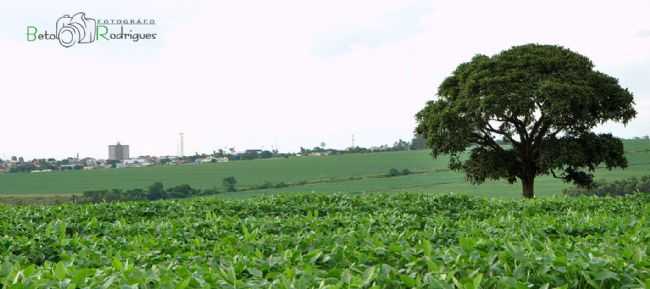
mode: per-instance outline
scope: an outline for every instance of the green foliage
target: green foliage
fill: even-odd
[[[92,202],[90,203],[105,202],[132,201],[150,200],[151,201],[165,199],[176,199],[187,198],[197,196],[214,195],[220,193],[215,189],[211,189],[201,190],[193,188],[190,185],[184,184],[165,189],[162,183],[157,182],[149,186],[148,190],[139,189],[123,190],[119,189],[105,190],[98,190],[86,191],[79,197],[75,196],[72,202],[79,203]]]
[[[632,94],[626,89],[621,88],[616,79],[595,70],[591,61],[586,57],[564,48],[556,46],[531,44],[511,48],[492,57],[477,55],[469,62],[461,64],[439,87],[437,99],[429,102],[417,115],[418,124],[416,132],[425,137],[434,157],[450,154],[449,168],[465,172],[468,180],[474,183],[481,183],[487,180],[504,179],[512,183],[522,181],[524,197],[534,197],[534,180],[536,176],[551,174],[583,186],[588,186],[591,180],[591,172],[603,162],[609,168],[626,166],[621,140],[607,134],[597,135],[590,131],[597,125],[609,121],[616,121],[626,123],[636,115]],[[461,157],[468,149],[470,153],[468,158]]]
[[[178,201],[112,203],[52,206],[0,207],[0,288],[396,288],[647,288],[650,282],[650,221],[650,199],[647,194],[621,198],[561,198],[539,199],[528,202],[495,200],[449,195],[399,194],[326,195],[310,194],[295,196],[279,196],[242,200],[223,200],[207,198]]]
[[[222,180],[222,184],[226,192],[233,192],[237,191],[236,184],[237,186],[237,181],[235,177],[231,176],[229,177],[227,177]]]
[[[387,174],[384,176],[389,177],[405,176],[411,174],[413,173],[408,169],[404,169],[400,170],[395,168],[391,168]]]
[[[187,198],[193,196],[198,195],[202,192],[200,190],[192,188],[191,186],[187,184],[182,184],[184,185],[179,185],[168,189],[167,194],[169,198],[176,198],[178,199],[183,198]]]
[[[423,150],[427,148],[426,145],[426,139],[421,135],[416,134],[412,140],[411,143],[410,149],[413,150]]]
[[[280,182],[276,184],[275,184],[271,182],[267,181],[260,185],[256,185],[249,188],[247,189],[250,190],[263,190],[277,188],[285,188],[290,186],[290,185],[284,182]],[[240,191],[242,190],[241,188]]]
[[[386,176],[389,177],[399,176],[400,175],[400,171],[399,170],[395,168],[391,168]]]
[[[578,196],[582,195],[593,196],[623,196],[638,193],[650,194],[650,176],[643,176],[645,177],[638,178],[634,177],[610,182],[605,181],[595,182],[589,187],[574,187],[563,190],[563,194],[571,196]]]
[[[284,188],[289,187],[289,184],[288,184],[284,182],[281,182],[276,184],[275,183],[274,188]]]
[[[157,182],[148,187],[148,196],[150,200],[155,200],[162,199],[166,198],[166,192],[165,192],[163,184],[161,182]]]

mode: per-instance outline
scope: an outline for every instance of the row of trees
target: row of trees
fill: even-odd
[[[222,192],[216,188],[204,189],[194,188],[187,184],[183,184],[167,188],[160,182],[156,182],[145,189],[140,188],[125,190],[120,189],[104,190],[96,190],[86,191],[79,197],[74,198],[74,202],[104,202],[127,201],[149,200],[151,201],[167,199],[180,199],[199,196],[215,195]],[[233,192],[237,191],[237,180],[233,176],[222,179],[223,192]]]
[[[300,147],[300,154],[305,155],[316,153],[337,154],[360,153],[380,152],[401,151],[426,149],[426,141],[424,137],[416,134],[410,142],[400,139],[391,145],[383,145],[369,148],[357,146],[349,147],[343,150],[332,149],[326,147],[325,143],[321,143],[321,145],[313,148],[308,148]]]
[[[36,170],[79,170],[83,168],[85,164],[84,162],[73,158],[70,158],[59,160],[52,158],[48,158],[34,159],[30,161],[25,160],[23,157],[12,156],[10,160],[4,160],[0,159],[0,168],[6,167],[8,172],[13,173],[30,172]]]
[[[186,184],[179,185],[167,188],[160,182],[154,183],[145,189],[140,188],[125,190],[121,189],[103,190],[94,190],[86,191],[80,196],[73,197],[73,201],[80,203],[87,202],[94,202],[139,201],[147,200],[151,201],[169,199],[180,199],[201,196],[206,196],[219,194],[223,192],[234,192],[255,190],[276,189],[289,187],[295,185],[304,185],[309,182],[303,181],[295,183],[288,183],[284,182],[274,183],[268,181],[261,184],[248,186],[241,188],[238,185],[238,181],[235,177],[231,176],[222,179],[222,189],[220,190],[215,187],[208,189],[202,189],[194,188]],[[398,171],[393,176],[409,174],[412,173],[407,170]]]
[[[176,199],[187,198],[196,196],[211,195],[217,194],[220,192],[215,189],[208,189],[204,190],[193,188],[189,185],[185,184],[167,188],[165,188],[161,182],[155,182],[146,189],[137,188],[137,189],[124,190],[120,189],[104,190],[94,190],[84,192],[81,197],[75,197],[74,202],[106,202],[125,201],[148,200],[152,201],[166,199]]]
[[[562,194],[573,196],[623,196],[638,193],[650,193],[650,176],[646,176],[639,178],[634,177],[621,180],[606,182],[608,181],[603,181],[595,182],[588,187],[576,187],[565,189]]]

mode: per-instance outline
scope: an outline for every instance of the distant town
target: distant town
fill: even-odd
[[[314,148],[305,148],[301,147],[299,152],[291,153],[282,153],[277,150],[249,149],[242,151],[238,151],[234,148],[216,150],[211,153],[204,153],[185,156],[181,148],[178,155],[172,156],[152,156],[148,155],[135,157],[130,157],[130,145],[118,143],[108,146],[107,159],[102,159],[76,156],[63,159],[48,158],[27,160],[22,157],[14,156],[7,160],[0,159],[0,173],[47,173],[56,171],[79,170],[112,169],[157,166],[193,165],[212,163],[220,163],[233,161],[278,158],[301,157],[314,157],[341,154],[354,153],[388,152],[392,151],[419,150],[425,148],[425,142],[423,138],[416,136],[410,141],[398,140],[392,145],[384,145],[366,148],[354,145],[342,150],[327,148],[325,142]]]

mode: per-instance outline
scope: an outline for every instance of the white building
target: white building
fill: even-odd
[[[130,149],[128,145],[121,145],[119,142],[115,145],[109,145],[109,155],[108,160],[121,161],[130,159],[129,155]]]

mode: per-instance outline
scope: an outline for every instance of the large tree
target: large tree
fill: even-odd
[[[617,79],[595,70],[592,62],[586,57],[563,47],[548,45],[529,44],[512,48],[493,56],[477,55],[469,62],[461,64],[440,86],[436,98],[428,103],[417,115],[417,133],[425,137],[434,157],[444,154],[450,155],[450,169],[465,171],[468,180],[477,184],[489,179],[504,179],[512,183],[521,180],[523,195],[528,198],[534,198],[534,181],[536,176],[549,174],[580,186],[589,186],[592,181],[592,172],[603,163],[608,169],[627,166],[622,141],[609,134],[595,134],[591,130],[598,125],[610,121],[626,123],[636,115],[632,93],[620,86]]]

